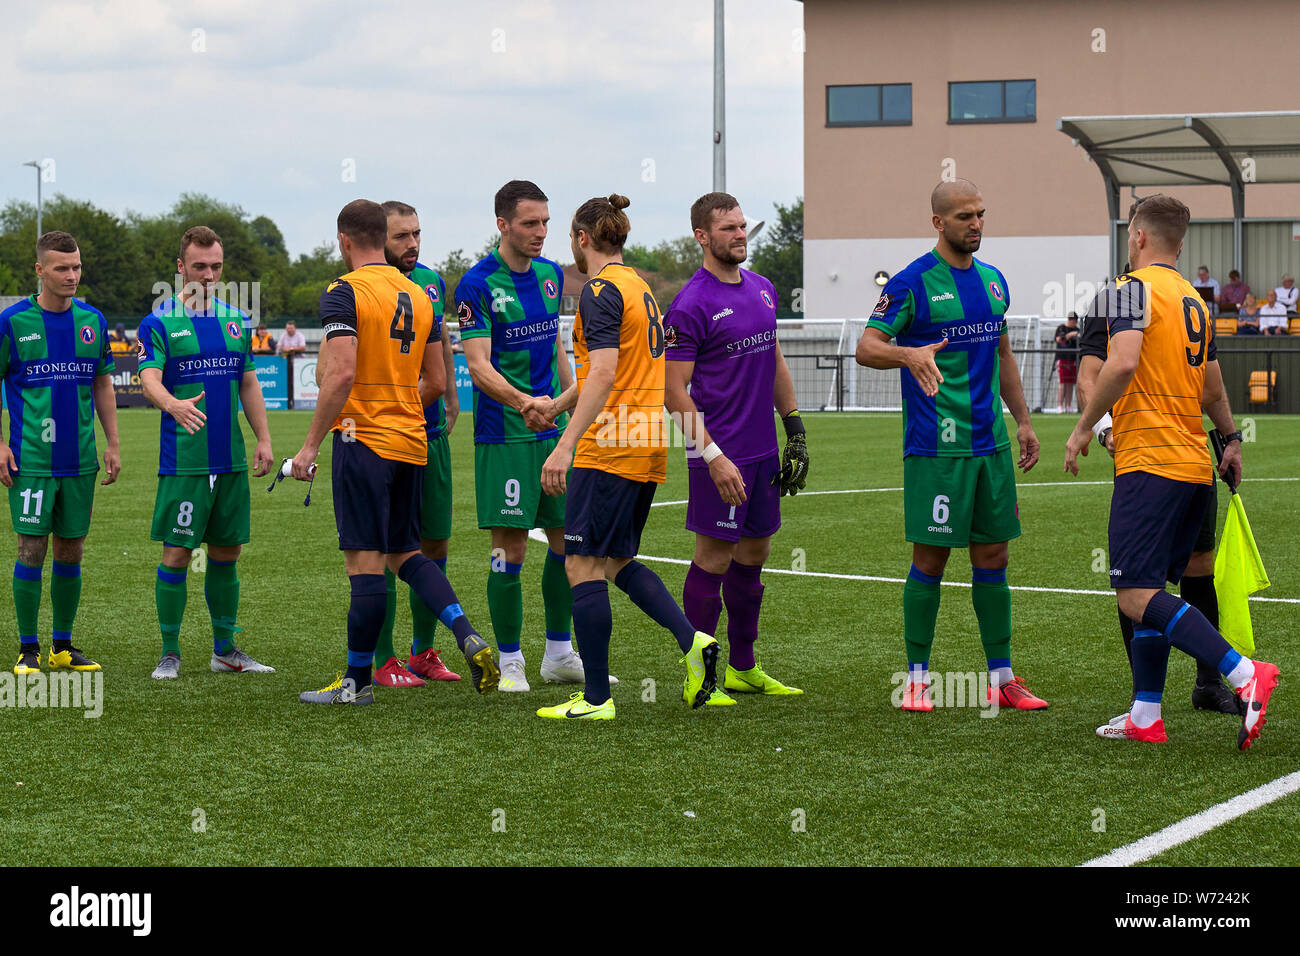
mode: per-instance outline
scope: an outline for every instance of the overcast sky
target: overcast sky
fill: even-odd
[[[23,161],[51,156],[56,180],[43,188],[116,211],[162,212],[184,191],[204,192],[277,221],[292,255],[334,238],[334,218],[343,204],[357,197],[410,201],[421,212],[425,260],[436,261],[452,248],[474,251],[495,231],[491,197],[511,178],[533,179],[548,193],[555,223],[544,254],[567,260],[567,219],[582,200],[616,190],[631,197],[632,242],[648,243],[689,233],[689,203],[712,187],[712,0],[472,2],[348,2],[292,0],[5,2],[5,27],[0,42],[0,200],[34,200],[36,174]],[[771,218],[773,202],[789,202],[802,192],[801,5],[793,0],[731,0],[727,5],[728,187],[751,218]]]

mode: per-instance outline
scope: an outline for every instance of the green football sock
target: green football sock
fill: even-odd
[[[1010,659],[1011,631],[1011,593],[1007,583],[1005,569],[993,570],[973,568],[972,601],[978,621],[980,637],[985,649],[986,657],[991,661]]]
[[[220,655],[229,654],[235,647],[236,621],[239,603],[240,585],[235,562],[225,562],[209,559],[205,583],[205,595],[212,622],[214,653]]]
[[[386,568],[384,572],[386,595],[385,615],[376,646],[374,656],[374,663],[376,667],[380,667],[391,658],[396,656],[393,641],[397,599],[396,576],[392,571]]]
[[[904,586],[903,598],[904,616],[904,632],[908,664],[921,664],[929,661],[935,633],[935,628],[940,601],[940,577],[933,577],[925,574],[913,565]]]
[[[542,575],[542,588],[546,634],[547,642],[569,642],[571,638],[572,603],[573,604],[572,592],[565,570],[564,555],[557,555],[548,549]]]
[[[38,644],[38,619],[42,593],[41,566],[31,567],[15,561],[12,586],[16,618],[20,640],[24,644]]]
[[[155,594],[158,619],[162,638],[162,651],[163,657],[169,653],[179,655],[179,635],[187,598],[187,566],[175,570],[160,564],[158,568]]]
[[[51,600],[53,620],[53,636],[52,645],[55,650],[62,650],[71,646],[71,633],[78,609],[82,589],[81,566],[79,562],[70,564],[54,560],[52,568],[51,589]]]
[[[520,575],[521,565],[505,562],[502,570],[497,570],[498,564],[493,557],[487,588],[489,611],[499,651],[505,653],[520,651],[523,613],[522,587]]]

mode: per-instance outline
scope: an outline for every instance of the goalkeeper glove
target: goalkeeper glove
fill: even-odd
[[[793,495],[805,487],[809,461],[806,443],[806,432],[797,409],[782,419],[787,438],[783,454],[781,470],[772,480],[772,484],[780,486],[780,496]]]

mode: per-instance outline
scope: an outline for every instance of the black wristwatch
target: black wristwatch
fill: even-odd
[[[1223,437],[1225,446],[1235,440],[1240,444],[1243,440],[1242,432],[1238,430]]]
[[[1110,426],[1102,430],[1097,437],[1098,443],[1105,449],[1107,437],[1111,434],[1113,429]]]

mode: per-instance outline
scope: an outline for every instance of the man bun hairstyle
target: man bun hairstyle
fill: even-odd
[[[739,207],[739,202],[735,197],[724,192],[711,192],[702,196],[692,204],[690,213],[692,230],[698,229],[709,230],[713,221],[713,215],[715,211],[724,213]]]
[[[527,200],[542,202],[548,202],[548,196],[532,181],[514,180],[506,184],[497,191],[494,201],[495,216],[510,221],[513,217],[519,202]]]
[[[369,249],[380,249],[385,247],[387,240],[387,216],[382,206],[370,200],[358,199],[347,204],[338,215],[337,224],[337,231],[352,240],[352,242]]]
[[[37,243],[37,256],[43,258],[45,253],[53,251],[64,253],[74,253],[78,251],[78,247],[74,237],[69,233],[62,231],[49,231],[40,236]]]
[[[183,234],[180,247],[180,260],[184,263],[186,250],[192,245],[196,245],[201,248],[208,248],[221,243],[221,239],[215,231],[208,227],[199,225],[191,227]]]
[[[1171,196],[1157,194],[1138,201],[1131,209],[1129,231],[1135,231],[1140,228],[1155,237],[1161,245],[1172,251],[1178,248],[1185,237],[1190,219],[1190,210],[1185,204]]]
[[[604,254],[621,253],[631,228],[627,215],[623,212],[631,203],[627,197],[612,193],[609,197],[590,199],[581,205],[573,217],[572,230],[575,234],[579,231],[586,232],[591,239],[595,250]]]

